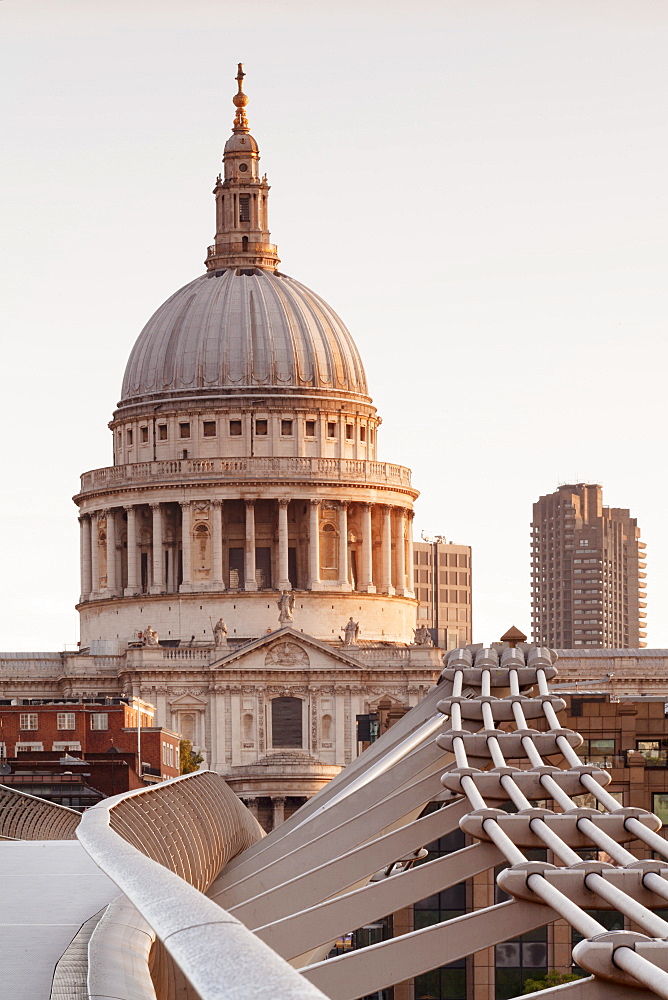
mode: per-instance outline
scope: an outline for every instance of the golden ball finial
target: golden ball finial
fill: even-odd
[[[236,78],[238,85],[238,92],[233,98],[233,103],[237,110],[234,120],[233,127],[233,132],[249,132],[248,123],[244,109],[249,104],[249,98],[243,92],[242,86],[245,75],[243,71],[243,63],[238,63],[238,72]]]

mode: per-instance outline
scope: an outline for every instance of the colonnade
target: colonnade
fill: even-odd
[[[286,801],[287,797],[283,795],[249,796],[244,794],[240,797],[254,817],[259,821],[268,819],[267,806],[271,808],[271,821],[270,830],[276,829],[289,817],[285,815]],[[293,796],[296,805],[301,805],[308,800],[305,796]]]
[[[183,592],[272,589],[283,590],[297,589],[351,591],[412,596],[413,549],[411,508],[363,501],[277,498],[268,530],[266,521],[258,526],[255,499],[244,499],[243,523],[227,524],[224,514],[225,499],[156,502],[109,507],[80,515],[81,602],[114,597]],[[270,551],[271,573],[258,580],[258,546],[261,542]],[[330,552],[323,558],[323,534],[327,529],[333,534],[325,540],[330,547],[336,537],[336,557]],[[296,555],[291,567],[291,551],[303,553],[303,570],[295,570]],[[299,505],[289,522],[290,503]]]

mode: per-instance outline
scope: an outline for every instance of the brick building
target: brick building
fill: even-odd
[[[37,789],[49,785],[56,786],[77,785],[79,792],[63,792],[86,800],[84,804],[93,804],[82,786],[86,784],[107,796],[149,783],[178,776],[180,772],[179,735],[169,730],[154,726],[155,709],[152,705],[137,698],[57,699],[39,699],[16,698],[0,700],[0,756],[12,770],[3,776],[3,783],[15,785],[32,794],[42,794]],[[76,780],[83,775],[81,761],[86,765],[86,782]],[[57,799],[58,793],[55,789],[47,798]]]

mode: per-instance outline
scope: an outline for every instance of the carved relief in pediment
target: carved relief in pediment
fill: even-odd
[[[309,668],[310,663],[308,655],[303,647],[293,642],[281,642],[271,647],[267,652],[265,659],[265,667]]]

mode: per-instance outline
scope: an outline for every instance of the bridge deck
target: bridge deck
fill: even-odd
[[[77,841],[3,841],[0,845],[0,947],[2,955],[3,982],[2,995],[15,1000],[49,1000],[55,966],[82,924],[111,900],[119,894],[118,887],[95,865]]]

